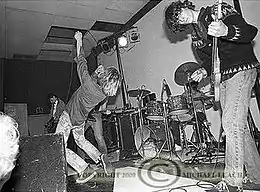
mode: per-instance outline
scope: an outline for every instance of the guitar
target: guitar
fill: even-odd
[[[53,117],[44,125],[47,130],[48,133],[55,133],[58,122],[59,121],[55,120]]]
[[[212,78],[212,83],[214,86],[214,96],[215,102],[217,102],[219,101],[220,87],[221,76],[220,69],[220,60],[218,54],[218,49],[217,45],[218,43],[218,39],[217,37],[213,37],[212,54],[212,62],[213,68],[212,66],[213,71]],[[214,21],[219,21],[220,18],[221,20],[222,14],[221,8],[222,0],[218,0],[217,5],[217,11],[215,11],[215,16]]]

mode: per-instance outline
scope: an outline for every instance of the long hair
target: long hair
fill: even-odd
[[[167,25],[171,31],[175,33],[178,32],[186,30],[189,24],[180,24],[178,19],[182,8],[187,8],[193,10],[195,10],[195,6],[192,2],[188,0],[184,0],[183,2],[180,0],[179,0],[171,3],[167,8],[165,12],[165,20]]]
[[[3,178],[12,171],[15,166],[15,163],[17,155],[19,151],[19,141],[20,135],[18,129],[18,125],[16,121],[11,117],[0,112],[0,180]]]
[[[99,84],[102,88],[103,93],[107,96],[112,96],[116,95],[117,90],[120,85],[122,80],[121,76],[117,70],[113,67],[108,67],[108,68],[102,71],[97,74],[97,79]]]

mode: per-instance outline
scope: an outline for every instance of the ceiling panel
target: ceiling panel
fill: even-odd
[[[113,22],[118,23],[124,24],[125,23],[131,18],[132,14],[130,13],[114,10],[109,9],[105,9],[99,19],[101,21]]]
[[[69,16],[67,17],[86,19],[90,20],[93,19],[98,20],[99,17],[102,13],[103,12],[103,8],[91,7],[84,6],[77,4],[69,2],[61,2],[63,3],[59,3],[57,9],[56,14],[58,15]]]
[[[70,27],[75,28],[88,29],[94,24],[95,20],[86,19],[70,18],[72,17],[62,16],[56,16],[54,19],[53,25],[64,27]]]
[[[21,1],[23,0],[12,1],[8,0],[7,2],[6,0],[6,7],[12,9],[22,10],[26,10],[28,11],[40,13],[55,14],[56,12],[57,7],[58,3],[57,1],[37,1],[33,0]]]
[[[113,0],[94,0],[96,1],[90,0],[74,0],[75,3],[78,4],[90,7],[96,7],[105,9]]]
[[[8,45],[7,55],[12,57],[13,54],[35,54],[39,53],[41,47],[48,32],[48,28],[52,23],[55,15],[42,14],[38,14],[25,11],[16,11],[12,9],[7,9],[6,16],[6,32],[5,37]]]
[[[33,59],[36,54],[42,53],[37,59],[58,60],[70,60],[71,56],[63,50],[67,43],[64,43],[60,46],[56,46],[57,51],[40,51],[47,48],[51,49],[50,45],[43,44],[52,26],[89,30],[89,33],[86,33],[83,40],[85,49],[87,53],[95,46],[100,46],[96,43],[101,39],[103,39],[111,35],[116,31],[124,29],[125,24],[129,25],[129,19],[132,26],[139,19],[144,15],[138,14],[133,20],[133,16],[147,3],[152,3],[148,0],[0,0],[0,39],[1,43],[0,50],[0,57],[12,58],[14,54],[20,55],[25,54],[26,56],[31,55]],[[95,31],[90,29],[96,26],[97,27]],[[109,32],[104,32],[104,30],[111,31]],[[106,22],[106,26],[102,24]]]
[[[132,13],[136,13],[145,3],[146,2],[136,0],[132,0],[128,1],[124,0],[113,0],[111,4],[110,3],[108,7],[107,5],[107,9],[115,10],[125,12]]]

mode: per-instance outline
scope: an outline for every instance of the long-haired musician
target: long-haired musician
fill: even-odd
[[[107,168],[110,164],[105,154],[103,154],[93,145],[89,141],[85,139],[84,134],[84,127],[90,111],[97,105],[104,100],[109,96],[115,96],[120,85],[121,81],[121,76],[117,70],[113,67],[104,68],[101,64],[95,71],[91,76],[88,71],[88,65],[84,55],[82,40],[82,33],[78,31],[74,36],[77,42],[77,55],[76,59],[78,76],[81,84],[79,88],[74,92],[66,106],[60,118],[57,126],[56,133],[63,133],[66,145],[70,132],[72,132],[76,143],[80,148],[84,150],[93,161],[97,164],[101,164],[108,175]],[[69,165],[77,171],[79,178],[75,181],[78,183],[84,183],[88,181],[92,178],[97,174],[81,157],[74,152],[68,148],[66,148],[66,158]]]
[[[256,185],[260,183],[260,158],[254,141],[247,127],[247,116],[251,95],[251,91],[257,76],[256,68],[259,64],[258,60],[255,56],[251,42],[255,37],[257,33],[257,28],[247,23],[243,17],[230,5],[226,3],[218,3],[211,6],[203,7],[198,10],[195,9],[195,5],[190,1],[186,0],[182,1],[178,0],[170,4],[167,8],[165,14],[165,19],[168,26],[174,33],[185,30],[189,28],[193,29],[191,34],[192,42],[192,47],[201,62],[201,68],[195,71],[191,76],[194,81],[200,81],[204,78],[211,75],[213,69],[212,64],[212,52],[213,39],[217,38],[218,56],[220,63],[221,80],[220,87],[220,101],[223,113],[222,118],[222,125],[226,135],[225,167],[223,180],[215,186],[218,189],[229,188],[230,191],[240,191],[247,185],[243,183],[244,173],[244,167],[245,165],[247,177]],[[217,11],[221,14],[221,18],[215,18],[218,16]],[[221,9],[218,9],[220,4]]]

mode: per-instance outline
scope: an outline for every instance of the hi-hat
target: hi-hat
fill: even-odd
[[[188,84],[188,79],[190,75],[198,69],[200,68],[200,65],[198,63],[194,62],[187,62],[182,64],[176,69],[174,79],[177,84],[182,86],[186,84],[187,82]]]
[[[132,89],[134,90],[130,90],[127,92],[130,97],[138,97],[142,96],[142,97],[150,93],[150,91],[145,89]]]

